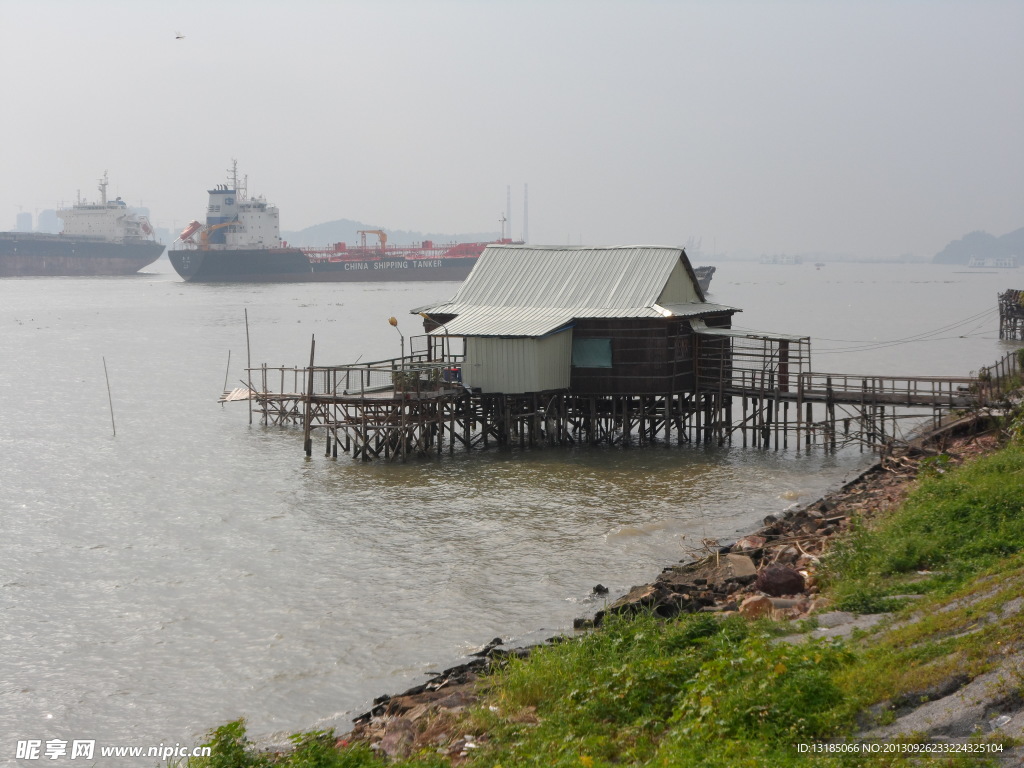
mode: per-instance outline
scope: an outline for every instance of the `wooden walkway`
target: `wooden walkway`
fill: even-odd
[[[832,402],[848,404],[868,403],[917,407],[964,408],[977,405],[982,393],[977,377],[937,377],[887,376],[810,372],[798,374],[792,383],[776,384],[777,375],[770,373],[755,376],[744,372],[724,385],[723,391],[730,396],[750,396],[756,393],[770,391],[777,399],[795,402]]]
[[[950,413],[1003,405],[1008,391],[1020,386],[1020,356],[1012,353],[972,377],[881,376],[807,372],[792,364],[797,355],[780,356],[777,349],[769,349],[755,369],[753,355],[742,366],[722,366],[720,347],[706,361],[697,392],[642,396],[577,396],[566,390],[515,395],[471,393],[459,383],[461,359],[451,356],[439,361],[413,356],[358,365],[299,368],[261,366],[247,370],[253,384],[223,393],[220,402],[250,401],[264,425],[303,425],[305,454],[311,455],[314,434],[322,436],[326,456],[337,457],[339,450],[359,459],[398,459],[498,445],[573,444],[577,443],[642,444],[669,441],[724,444],[739,436],[744,446],[788,448],[792,437],[797,448],[819,445],[833,449],[856,442],[863,449],[876,449],[903,439],[900,422],[932,419],[935,425]]]
[[[798,445],[809,446],[821,442],[835,448],[841,443],[858,442],[865,446],[884,444],[898,437],[899,421],[907,419],[917,421],[930,416],[936,425],[943,415],[957,410],[970,410],[982,407],[992,399],[993,392],[976,377],[938,377],[886,376],[809,372],[799,373],[780,383],[778,373],[744,371],[725,383],[716,395],[721,401],[739,400],[743,415],[735,422],[731,417],[732,405],[726,404],[727,423],[715,424],[709,439],[725,440],[740,431],[744,445],[789,447],[789,433],[794,433]]]

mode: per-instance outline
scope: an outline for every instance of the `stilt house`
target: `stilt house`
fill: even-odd
[[[664,395],[692,392],[696,389],[695,333],[728,329],[736,309],[706,301],[683,248],[651,246],[591,247],[512,246],[490,245],[452,299],[412,310],[424,317],[425,330],[433,337],[461,337],[465,339],[461,382],[474,392],[512,394],[567,390],[578,396],[625,396]]]
[[[945,411],[976,406],[982,383],[978,378],[870,376],[811,372],[809,337],[744,331],[730,327],[736,309],[706,301],[683,248],[652,246],[596,247],[542,247],[505,244],[488,247],[452,299],[412,310],[424,317],[428,343],[408,356],[398,359],[339,366],[314,366],[304,369],[251,369],[245,398],[258,402],[265,423],[303,422],[306,455],[311,455],[314,429],[326,434],[325,455],[337,456],[339,449],[365,460],[454,451],[456,443],[469,450],[493,440],[499,445],[630,444],[672,440],[724,444],[740,432],[744,445],[788,447],[787,436],[795,429],[797,446],[823,442],[835,450],[842,439],[892,447],[897,422],[910,407]],[[1018,357],[1009,354],[985,383],[1019,377]],[[1019,306],[1015,291],[1004,300],[1009,310]],[[280,375],[280,389],[272,392],[267,381]],[[453,350],[451,340],[464,341],[461,349]]]

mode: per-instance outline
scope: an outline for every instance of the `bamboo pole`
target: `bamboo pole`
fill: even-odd
[[[108,395],[108,401],[110,410],[113,436],[116,436],[116,430],[110,385],[105,358],[105,357],[102,358],[105,376]]]
[[[247,307],[244,311],[246,335],[247,361],[248,383],[250,396],[248,401],[249,417],[249,424],[252,425],[253,418],[252,397],[252,373],[250,337],[247,311]]]
[[[223,388],[223,392],[227,395],[227,386],[230,370],[230,366],[231,352],[229,348],[228,353],[227,364],[225,374],[225,378]],[[224,405],[224,402],[222,402],[222,409]]]
[[[311,339],[310,362],[308,371],[307,394],[305,402],[304,417],[304,449],[307,457],[311,457],[312,449],[311,436],[311,420],[312,416],[311,409],[314,385],[314,370],[315,334]]]

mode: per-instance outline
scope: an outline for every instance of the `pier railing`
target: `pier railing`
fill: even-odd
[[[1023,386],[1024,351],[1011,352],[971,376],[903,376],[814,372],[802,366],[810,360],[809,348],[768,337],[717,331],[702,334],[698,375],[698,397],[708,412],[702,415],[703,439],[724,442],[734,432],[742,433],[745,446],[749,435],[755,445],[767,445],[770,439],[786,448],[788,431],[795,430],[798,444],[816,442],[820,433],[831,446],[837,445],[839,433],[880,446],[895,437],[896,422],[919,423],[929,412],[936,427],[948,413],[1005,407],[1008,395]]]
[[[270,397],[303,398],[307,397],[358,398],[372,397],[423,396],[451,389],[461,389],[461,356],[450,356],[442,360],[431,359],[425,354],[414,354],[398,358],[370,362],[331,366],[315,366],[311,368],[264,366],[247,369],[250,379],[252,396],[258,400]]]
[[[797,387],[796,398],[806,401],[832,401],[850,404],[875,404],[928,407],[961,408],[971,406],[977,399],[976,379],[969,377],[942,377],[886,376],[808,372],[800,375]]]
[[[317,367],[313,369],[313,396],[322,395],[338,397],[366,397],[423,396],[461,388],[461,368],[459,362],[451,360],[440,360],[406,358],[356,365]]]
[[[991,365],[979,369],[976,379],[978,388],[983,395],[991,398],[1004,397],[1013,391],[1021,389],[1024,384],[1024,348],[1008,353]]]
[[[720,386],[725,395],[755,397],[759,396],[794,401],[824,402],[829,401],[854,405],[873,404],[918,407],[963,408],[995,399],[1022,385],[1022,356],[1020,352],[1011,352],[972,376],[892,376],[804,371],[790,371],[768,358],[762,368],[734,366],[723,371],[724,381],[715,382],[715,388]]]

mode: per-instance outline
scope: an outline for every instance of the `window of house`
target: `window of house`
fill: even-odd
[[[572,366],[583,368],[612,368],[611,338],[574,338],[572,348]]]

